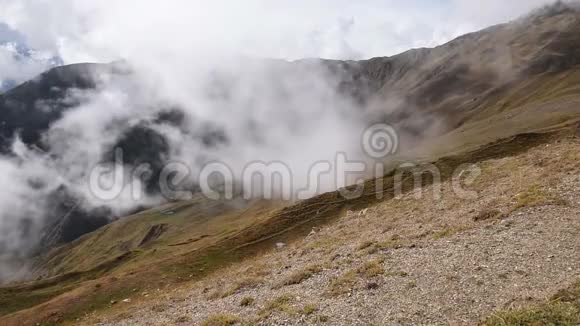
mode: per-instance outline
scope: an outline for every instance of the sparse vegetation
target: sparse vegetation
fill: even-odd
[[[549,205],[562,205],[564,206],[568,204],[566,201],[553,194],[551,194],[546,191],[540,186],[536,184],[530,187],[526,191],[518,193],[515,197],[515,205],[514,210],[522,208]]]
[[[213,315],[209,317],[204,321],[201,324],[201,326],[229,326],[238,324],[241,320],[240,318],[234,315],[228,314],[220,314],[216,315]]]
[[[305,268],[301,270],[296,271],[291,274],[285,279],[284,279],[282,283],[274,287],[278,288],[282,286],[294,285],[299,284],[315,275],[315,274],[319,273],[324,269],[319,265],[310,265]]]
[[[394,236],[389,240],[378,242],[376,245],[379,250],[396,249],[401,247],[401,241],[398,236]]]
[[[245,289],[249,289],[258,286],[262,281],[255,277],[247,277],[235,282],[225,289],[218,288],[213,291],[208,297],[210,299],[215,299],[228,297],[241,291]]]
[[[385,271],[382,265],[383,265],[384,260],[379,258],[380,259],[375,259],[367,262],[360,267],[358,268],[357,273],[363,277],[367,278],[371,278],[380,275],[384,274]]]
[[[318,306],[314,304],[307,304],[300,310],[301,314],[306,315],[308,316],[313,314],[319,310]]]
[[[185,316],[180,316],[177,318],[176,318],[175,322],[178,324],[191,323],[192,320],[191,317],[187,316],[183,315]]]
[[[391,272],[386,272],[384,275],[388,277],[407,277],[408,275],[409,274],[403,271],[389,271]]]
[[[438,240],[441,239],[453,236],[454,235],[465,230],[465,227],[453,225],[454,226],[445,226],[442,230],[438,231],[433,234],[433,238]]]
[[[267,303],[265,307],[259,312],[259,319],[263,319],[267,318],[274,312],[282,312],[291,315],[296,314],[296,311],[292,305],[291,305],[295,298],[289,294],[285,294],[279,296],[273,300]]]
[[[409,289],[412,289],[417,287],[417,285],[416,281],[409,281],[406,286],[408,290]]]
[[[156,303],[158,304],[154,304],[151,308],[151,311],[159,313],[163,312],[169,309],[169,305],[166,303]]]
[[[339,238],[335,238],[334,236],[328,236],[321,238],[307,244],[305,248],[305,250],[317,250],[319,251],[328,253],[332,251],[336,247],[340,240]]]
[[[239,306],[246,307],[250,306],[254,304],[255,300],[253,297],[244,297],[241,301]]]
[[[357,250],[363,250],[368,248],[374,245],[375,243],[372,241],[364,241],[357,246]]]
[[[476,215],[473,219],[476,222],[490,220],[499,218],[503,216],[502,212],[500,210],[494,209],[484,209]]]
[[[321,323],[325,323],[329,321],[330,318],[329,317],[325,315],[320,315],[322,316],[318,316],[317,321]]]
[[[361,251],[367,255],[373,255],[380,251],[384,250],[400,248],[401,244],[400,240],[395,236],[393,239],[376,242],[374,241],[367,241],[360,243],[357,247],[357,251]]]
[[[580,325],[580,280],[568,289],[561,291],[548,301],[542,304],[527,308],[509,310],[497,313],[485,320],[482,324],[484,326],[511,326],[532,325],[530,326],[552,325],[573,326]]]
[[[340,276],[331,279],[327,290],[327,295],[333,297],[342,295],[351,291],[353,287],[356,283],[356,271],[350,271]]]
[[[557,203],[557,197],[547,190],[558,185],[547,187],[544,182],[541,186],[529,185],[537,179],[538,172],[534,171],[532,181],[524,180],[517,176],[507,176],[505,187],[498,190],[492,195],[501,193],[504,197],[493,198],[475,202],[470,206],[446,202],[435,213],[429,211],[432,204],[411,199],[395,202],[387,200],[377,206],[377,216],[389,221],[381,221],[373,216],[365,220],[366,225],[353,227],[350,221],[338,221],[339,228],[327,227],[315,237],[309,238],[300,244],[305,235],[299,235],[298,245],[292,244],[292,248],[296,247],[296,251],[288,250],[287,256],[273,260],[256,258],[257,265],[243,263],[241,266],[249,266],[234,271],[227,278],[218,273],[217,280],[208,277],[209,281],[203,280],[204,285],[208,290],[205,294],[218,300],[235,294],[245,295],[244,291],[275,280],[284,286],[301,284],[322,271],[321,264],[329,274],[347,267],[347,272],[331,279],[324,293],[329,296],[339,296],[355,290],[379,290],[368,295],[375,295],[391,289],[386,285],[392,281],[404,288],[411,289],[417,286],[417,282],[424,284],[417,273],[417,281],[406,279],[383,279],[376,276],[395,277],[407,277],[407,273],[397,270],[399,265],[393,264],[385,273],[383,260],[375,258],[383,254],[390,259],[400,254],[390,249],[403,247],[412,251],[415,244],[422,248],[427,247],[431,241],[431,237],[438,239],[449,237],[467,228],[483,227],[474,221],[496,219],[501,216],[501,211],[510,212],[517,198],[526,203],[542,202]],[[232,244],[219,242],[217,254],[203,256],[203,263],[188,264],[173,264],[171,269],[164,267],[163,275],[171,275],[158,284],[179,286],[176,280],[195,278],[215,270],[216,266],[224,266],[237,261],[237,257],[218,254],[232,249]],[[328,316],[319,316],[316,305],[300,305],[301,301],[293,301],[292,297],[283,296],[266,302],[261,315],[267,317],[273,312],[279,312],[300,318],[304,315],[314,315],[309,320],[322,323],[328,320]],[[99,310],[101,301],[110,306],[111,299],[118,302],[115,307],[119,307],[122,299],[131,295],[130,291],[135,288],[139,288],[139,292],[146,290],[151,293],[152,288],[143,285],[148,279],[148,275],[136,280],[121,292],[111,292],[111,282],[105,279],[98,279],[98,286],[91,284],[90,289],[91,293],[104,292],[103,298],[91,302],[91,309]],[[255,306],[242,311],[249,314],[259,307],[252,297],[241,297],[235,301],[229,300],[219,300],[228,304],[233,302],[234,308]],[[527,164],[526,158],[515,156],[506,161],[515,166]],[[564,312],[570,307],[565,301],[559,300],[560,306],[554,306],[551,311]],[[167,311],[168,305],[160,304],[152,307],[151,311],[158,312]],[[473,287],[484,286],[483,280],[470,279],[468,285]],[[115,284],[124,284],[129,276],[114,274],[120,278],[115,278]],[[225,232],[215,237],[220,241],[232,236],[232,233]],[[525,314],[544,308],[542,306],[525,309]],[[305,262],[318,261],[321,265],[313,265],[304,267]],[[492,180],[487,180],[481,187],[487,191]],[[75,286],[85,278],[76,278],[70,284]],[[303,285],[288,290],[299,291],[307,285]],[[280,281],[277,271],[287,271],[292,273],[283,273]],[[448,276],[447,281],[457,281],[456,276]],[[132,270],[134,265],[124,265],[123,269]],[[522,196],[515,196],[522,189],[527,189]],[[208,235],[203,241],[217,241]],[[75,316],[84,316],[84,311],[78,310]],[[138,262],[143,258],[130,259],[130,263]],[[492,160],[489,164],[491,168],[498,163]],[[7,301],[11,298],[9,292],[5,292]],[[361,239],[375,239],[371,241],[358,242]],[[503,274],[492,274],[501,279]],[[300,252],[304,255],[297,262]],[[180,318],[172,317],[174,323]],[[103,274],[94,274],[95,279]],[[254,263],[254,257],[247,259]],[[68,285],[60,282],[57,286]],[[575,226],[572,230],[580,230]],[[353,244],[356,251],[352,252]],[[289,256],[292,264],[287,261]],[[45,289],[40,288],[39,294]],[[192,243],[199,244],[200,240]],[[182,262],[176,258],[175,262]],[[68,287],[62,290],[69,291]],[[67,314],[64,319],[70,318]],[[5,293],[0,292],[0,297]]]

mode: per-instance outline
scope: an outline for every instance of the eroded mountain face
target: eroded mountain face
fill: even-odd
[[[286,76],[291,70],[296,77],[296,71],[303,72],[305,81],[309,79],[311,71],[322,71],[333,88],[366,123],[383,122],[396,126],[402,136],[402,141],[411,143],[453,130],[484,111],[505,92],[532,76],[561,72],[580,64],[580,16],[575,10],[558,5],[508,24],[495,26],[482,31],[466,35],[434,49],[414,49],[396,56],[357,61],[303,60],[290,63],[281,61],[268,61],[268,70],[261,72],[266,76],[276,76],[280,85],[271,85],[276,91],[271,93],[280,101],[287,101],[289,96],[284,85]],[[123,65],[80,64],[52,69],[33,80],[23,84],[0,96],[0,152],[7,157],[14,156],[12,147],[17,135],[25,146],[32,148],[48,159],[57,160],[66,150],[54,150],[46,138],[46,132],[68,112],[74,111],[83,101],[83,96],[68,96],[72,93],[98,89],[109,79],[102,76],[130,76],[132,72]],[[114,121],[125,130],[108,144],[100,161],[115,162],[114,149],[124,149],[123,164],[134,167],[147,162],[150,166],[150,172],[143,181],[149,194],[155,195],[159,190],[155,180],[175,149],[168,137],[160,131],[169,128],[198,140],[199,148],[214,148],[231,145],[232,136],[226,127],[207,122],[172,104],[167,104],[166,109],[151,111],[144,107],[143,114],[128,120]],[[41,226],[44,235],[41,242],[31,248],[37,248],[39,244],[44,248],[71,241],[104,225],[119,216],[106,207],[82,208],[83,195],[76,193],[64,184],[51,189],[42,189],[50,195],[43,202],[45,214]],[[215,99],[228,99],[231,84],[237,83],[225,74],[216,74],[209,91]],[[43,188],[43,183],[30,181],[31,193]],[[23,226],[21,231],[23,238],[31,228]],[[196,121],[197,130],[189,130],[192,121]],[[248,133],[255,132],[249,123]],[[0,251],[5,247],[0,241]]]

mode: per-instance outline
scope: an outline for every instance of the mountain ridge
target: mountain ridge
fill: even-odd
[[[561,3],[538,11],[542,15],[534,14],[511,23],[498,25],[459,37],[443,45],[430,49],[413,49],[398,55],[358,61],[348,61],[308,59],[291,62],[274,61],[274,71],[303,69],[308,70],[310,66],[322,66],[336,83],[337,90],[361,105],[362,114],[368,122],[387,122],[399,130],[403,142],[407,141],[412,146],[424,139],[444,134],[459,128],[473,118],[481,115],[490,105],[489,100],[503,96],[505,90],[527,78],[544,74],[565,71],[580,63],[580,23],[576,10],[564,10]],[[50,148],[42,141],[42,134],[68,110],[80,103],[63,101],[71,89],[97,89],[101,75],[131,74],[125,63],[108,64],[78,64],[53,68],[32,81],[20,85],[0,96],[0,122],[3,126],[0,138],[0,152],[8,153],[17,133],[25,144],[50,153]],[[134,150],[134,158],[126,158],[127,164],[134,165],[144,162],[155,162],[157,172],[163,164],[163,156],[155,157]],[[141,129],[127,130],[127,139],[134,142],[137,138],[129,136],[135,132],[145,135],[154,143],[162,144],[164,137],[143,124]],[[90,222],[92,214],[81,210],[74,214],[74,219],[87,220],[87,227],[79,226],[80,230],[95,230]],[[74,238],[64,235],[44,244],[55,245]],[[130,148],[131,144],[120,138],[114,147]],[[48,217],[49,223],[61,227],[63,222]],[[116,219],[109,214],[99,215],[97,220]],[[51,230],[47,234],[62,234],[62,230]],[[81,235],[85,233],[71,230],[70,234]],[[62,212],[68,209],[52,209],[48,211]],[[227,139],[226,135],[217,137],[223,141]],[[157,152],[162,153],[166,150],[157,147]],[[42,110],[39,105],[52,108]],[[98,208],[101,213],[108,211]],[[104,225],[101,221],[96,226]]]
[[[306,60],[289,63],[276,60],[274,74],[322,66],[340,92],[358,104],[367,123],[388,122],[400,131],[405,148],[412,148],[396,159],[410,158],[417,163],[434,162],[449,176],[458,164],[507,159],[545,145],[554,146],[568,138],[579,121],[580,93],[580,16],[577,11],[559,10],[554,10],[466,35],[433,49],[415,49],[396,56],[374,58],[362,61]],[[135,289],[152,285],[171,288],[172,284],[200,279],[230,264],[270,251],[276,243],[303,239],[312,229],[329,225],[348,210],[357,210],[391,202],[390,194],[378,202],[367,198],[351,201],[341,200],[335,191],[298,203],[253,201],[249,203],[211,203],[200,197],[185,202],[171,203],[117,220],[110,224],[94,226],[63,241],[61,220],[53,221],[51,247],[37,255],[30,278],[39,280],[0,288],[0,302],[8,323],[20,321],[23,316],[32,322],[45,317],[57,323],[79,317],[79,312],[112,308],[110,302],[122,300]],[[0,115],[22,108],[33,113],[38,100],[58,100],[71,88],[97,88],[92,68],[105,73],[118,73],[108,65],[78,65],[57,68],[0,96]],[[51,115],[39,116],[36,127],[23,131],[24,144],[50,151],[42,142],[42,133],[69,108],[65,105]],[[147,125],[160,117],[151,117],[140,130],[129,129],[117,142],[132,149],[131,140],[148,133]],[[4,151],[9,152],[15,131],[29,124],[14,120],[5,135]],[[393,191],[391,173],[382,191],[389,194]],[[139,164],[148,155],[138,151],[131,160]],[[228,135],[218,129],[218,143],[227,143]],[[177,113],[168,119],[178,124],[184,117]],[[366,181],[374,190],[380,179]],[[61,89],[53,93],[50,86],[58,82]],[[63,307],[74,307],[71,312],[64,312]],[[39,96],[29,97],[36,89]],[[87,212],[79,212],[79,219]],[[120,277],[124,283],[115,282]]]

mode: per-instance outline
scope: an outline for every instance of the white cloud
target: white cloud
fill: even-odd
[[[412,47],[434,46],[461,34],[523,13],[531,5],[513,2],[506,11],[495,1],[469,5],[454,0],[439,6],[428,0],[398,1],[296,0],[290,1],[247,0],[243,1],[129,0],[92,1],[82,0],[0,0],[0,19],[22,34],[31,48],[59,54],[65,62],[127,60],[136,68],[135,76],[114,78],[101,89],[75,95],[87,100],[52,125],[45,138],[55,157],[39,156],[24,149],[20,155],[33,155],[20,160],[26,164],[0,159],[1,181],[25,186],[31,174],[38,173],[48,186],[39,198],[62,184],[88,198],[86,173],[103,158],[104,154],[127,128],[133,124],[150,120],[169,105],[181,108],[190,118],[183,129],[168,126],[155,128],[166,137],[171,146],[170,158],[186,163],[194,169],[207,160],[218,159],[228,162],[237,175],[249,161],[282,161],[289,165],[298,181],[307,182],[308,168],[318,160],[333,161],[337,152],[349,152],[349,159],[365,159],[360,150],[360,138],[364,124],[360,108],[349,99],[336,92],[335,82],[313,67],[286,66],[279,62],[273,66],[238,56],[273,57],[291,59],[318,57],[349,59],[395,54]],[[13,187],[14,192],[0,198],[0,240],[18,237],[22,214],[10,215],[10,211],[19,211],[30,200],[21,196],[28,188]],[[230,143],[219,149],[203,147],[196,132],[201,123],[210,123],[226,129]],[[39,67],[14,67],[14,60],[0,51],[0,73],[23,77]],[[209,93],[215,75],[224,76],[219,87],[228,95],[218,96]],[[123,214],[131,203],[123,196],[111,204],[114,211]],[[333,185],[323,184],[321,190],[333,190]],[[88,205],[100,205],[89,200]]]
[[[131,58],[146,55],[157,55],[162,58],[164,53],[181,52],[185,55],[194,54],[202,50],[291,59],[307,57],[322,57],[344,59],[389,55],[414,47],[433,46],[466,32],[514,18],[549,0],[514,1],[508,2],[495,0],[482,2],[451,0],[439,2],[423,0],[403,2],[391,0],[382,1],[312,0],[278,1],[255,0],[237,1],[205,1],[167,0],[162,2],[149,0],[102,1],[72,0],[51,1],[45,0],[0,0],[0,19],[25,34],[34,47],[61,52],[67,62],[85,60],[104,61],[120,57]]]
[[[18,84],[30,79],[42,72],[46,70],[54,64],[54,58],[48,55],[39,52],[29,51],[25,53],[20,52],[16,43],[6,43],[4,44],[0,44],[0,90],[10,85]]]

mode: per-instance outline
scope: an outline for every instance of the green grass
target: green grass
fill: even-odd
[[[45,302],[56,296],[60,295],[76,288],[84,282],[97,279],[102,276],[110,272],[122,264],[135,257],[137,253],[126,253],[126,254],[105,262],[89,271],[68,273],[60,276],[35,282],[14,285],[0,288],[0,315],[4,315],[34,306]]]

